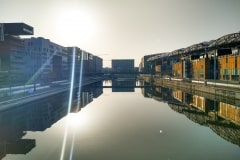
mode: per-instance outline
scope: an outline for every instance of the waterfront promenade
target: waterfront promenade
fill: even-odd
[[[49,85],[36,87],[36,89],[35,91],[32,89],[31,93],[25,92],[17,94],[11,95],[12,96],[7,96],[0,98],[0,111],[6,110],[11,108],[17,106],[34,101],[50,96],[58,94],[64,92],[68,92],[70,89],[70,82],[67,81],[67,82],[60,83],[56,85]],[[101,81],[104,79],[101,77],[89,77],[84,79],[83,78],[82,85],[80,86],[84,86],[97,82]],[[75,83],[74,88],[78,88],[79,86],[80,85],[76,84]]]

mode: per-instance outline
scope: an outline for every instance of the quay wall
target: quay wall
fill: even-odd
[[[61,93],[66,92],[70,90],[70,84],[67,84],[67,85],[60,87],[56,87],[44,89],[40,91],[33,92],[32,94],[26,95],[20,95],[13,98],[9,97],[11,98],[5,97],[7,98],[3,101],[0,101],[0,111],[7,110],[12,108],[18,106],[28,103],[44,98]],[[84,79],[81,86],[84,86],[98,82],[103,80],[102,76],[97,78],[93,79]],[[78,85],[74,85],[74,89],[75,89],[79,87]]]
[[[239,90],[240,85],[236,85],[236,87],[232,86],[228,87],[227,84],[224,86],[218,86],[213,84],[209,84],[206,82],[198,83],[190,81],[186,81],[177,79],[166,78],[154,77],[145,76],[147,77],[142,76],[141,79],[143,79],[145,82],[152,83],[156,86],[161,86],[170,88],[174,90],[180,90],[182,91],[190,94],[202,96],[213,100],[227,100],[232,103],[234,103],[238,105],[240,105],[240,88]]]

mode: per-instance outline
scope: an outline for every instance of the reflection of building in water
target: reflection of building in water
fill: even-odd
[[[78,112],[82,109],[81,108],[85,107],[85,106],[93,101],[93,99],[98,97],[103,93],[102,82],[97,82],[99,83],[90,84],[92,85],[84,86],[82,89],[81,94],[79,94],[79,90],[75,90],[74,93],[75,100],[74,98],[73,103],[71,110],[71,112]]]
[[[208,113],[212,111],[217,110],[217,105],[218,105],[217,102],[211,100],[201,96],[195,95],[193,95],[192,98],[193,100],[191,104],[189,104],[204,112]],[[215,104],[216,106],[214,106]]]
[[[183,102],[183,92],[179,90],[175,91],[173,91],[173,97],[177,100],[181,102]]]
[[[192,105],[200,110],[205,111],[206,103],[206,102],[205,98],[197,95],[193,95],[193,101],[191,105]]]
[[[81,106],[83,107],[92,102],[93,100],[93,94],[90,92],[82,92],[82,95],[81,99],[82,97],[81,102],[82,105]]]
[[[135,90],[135,79],[113,79],[112,82],[112,92],[134,92]]]
[[[173,91],[170,89],[162,87],[147,87],[142,89],[142,93],[145,97],[149,97],[159,101],[167,101],[170,108],[175,111],[179,113],[183,114],[192,121],[201,125],[206,126],[210,128],[218,135],[224,139],[234,144],[240,145],[240,107],[229,104],[223,102],[219,102],[197,95],[192,95],[188,93],[182,92],[181,90],[177,90]]]
[[[67,108],[68,94],[62,94],[54,96],[53,96],[47,99],[44,99],[40,101],[35,102],[30,104],[32,106],[29,106],[30,110],[26,112],[28,113],[27,118],[27,122],[25,130],[30,131],[43,131],[47,128],[51,127],[52,123],[53,124],[63,117],[67,114]]]
[[[240,127],[232,124],[232,125],[225,121],[222,121],[217,123],[215,122],[209,122],[208,125],[215,133],[224,139],[230,142],[239,146],[240,146]]]
[[[210,119],[217,119],[222,118],[228,121],[230,121],[238,125],[240,125],[240,107],[235,106],[231,104],[229,104],[222,102],[217,102],[201,96],[197,95],[192,95],[188,93],[183,92],[179,90],[172,91],[172,97],[171,99],[171,94],[169,94],[169,89],[166,90],[166,88],[160,87],[156,87],[155,90],[152,87],[147,90],[143,90],[148,93],[143,93],[149,97],[154,98],[154,99],[162,101],[166,101],[173,104],[179,104],[179,101],[183,106],[184,104],[189,107],[185,108],[184,107],[184,112],[181,109],[181,113],[190,112],[193,112],[199,115],[199,114],[203,114],[205,117],[205,113]],[[190,119],[194,121],[195,121],[193,117],[190,117],[186,115]],[[195,109],[193,109],[194,106]],[[177,101],[178,103],[175,102]]]
[[[162,102],[171,101],[173,100],[171,94],[171,90],[168,88],[160,87],[157,87],[153,88],[153,90],[154,92],[152,94],[153,98],[159,101],[164,101]]]
[[[191,95],[191,97],[189,103],[185,103],[192,106],[206,113],[211,116],[213,116],[212,114],[216,112],[217,116],[225,119],[237,124],[240,124],[240,108],[234,105],[225,103],[223,102],[217,102],[206,98],[201,96],[195,95]],[[184,102],[183,98],[186,93],[183,92],[179,90],[177,91],[173,91],[173,98],[181,102]]]
[[[172,91],[172,95],[174,99],[185,104],[190,104],[192,101],[192,96],[190,94],[183,92],[180,90],[174,90],[176,91]]]
[[[35,140],[31,139],[21,139],[19,140],[13,141],[9,141],[1,142],[0,145],[0,159],[1,159],[7,155],[8,154],[26,154],[32,150],[36,145],[36,144]]]
[[[142,88],[141,89],[142,95],[146,98],[151,98],[151,95],[149,93],[153,92],[151,91],[152,89],[152,87],[144,87]],[[149,86],[150,84],[144,81],[140,81],[140,85],[143,86]]]
[[[35,147],[35,140],[20,139],[27,133],[24,130],[26,123],[26,118],[23,116],[24,112],[18,112],[19,110],[15,112],[7,111],[0,114],[0,129],[1,127],[0,134],[0,158],[4,157],[8,154],[13,154],[15,153],[20,154],[24,154],[28,153],[31,149]]]
[[[194,122],[202,125],[206,125],[206,121],[208,120],[208,116],[203,112],[195,108],[188,106],[187,106],[183,104],[182,105],[180,104],[175,104],[170,102],[169,104],[168,102],[169,107],[175,111],[179,113],[183,114],[189,119]]]
[[[219,120],[215,119],[213,121],[212,117],[209,116],[203,112],[197,109],[190,106],[176,104],[168,103],[169,107],[175,111],[179,113],[183,114],[192,121],[202,125],[207,126],[212,129],[215,133],[224,139],[230,142],[239,146],[240,146],[240,126],[238,126],[225,120],[217,119]]]
[[[175,90],[177,91],[173,91],[173,95],[174,99],[178,100],[179,101],[184,103],[185,104],[190,105],[202,111],[207,113],[212,110],[214,110],[214,101],[208,99],[204,97],[196,95],[192,95],[181,91],[182,90]]]
[[[19,119],[4,117],[5,116],[0,116],[1,117],[0,124],[0,129],[1,127],[0,134],[0,160],[8,154],[25,154],[32,150],[35,146],[36,145],[35,140],[31,139],[20,139],[27,133],[25,132],[24,132],[22,128],[24,126],[18,126],[18,121]]]
[[[69,93],[65,92],[60,94],[52,96],[29,103],[22,106],[15,106],[14,108],[4,111],[0,112],[0,159],[6,156],[6,154],[25,154],[29,152],[36,145],[35,140],[27,139],[21,139],[25,134],[26,136],[26,131],[43,131],[52,126],[56,122],[67,114]],[[97,98],[102,92],[100,88],[96,93],[95,90],[95,86],[87,89],[87,87],[83,88],[83,93],[81,94],[81,98],[82,106],[85,106],[93,100],[94,91]],[[76,90],[75,94],[78,92]]]
[[[183,114],[191,120],[202,125],[208,126],[209,127],[217,134],[226,140],[234,144],[240,145],[240,108],[236,106],[222,102],[216,102],[212,100],[210,100],[204,97],[196,95],[191,95],[191,99],[190,103],[185,103],[185,105],[182,103],[182,105],[169,103],[170,108],[182,114]],[[174,99],[178,100],[179,102],[184,102],[183,98],[185,93],[179,90],[177,91],[173,91],[173,95]]]
[[[26,131],[43,131],[61,118],[66,115],[67,111],[67,100],[68,94],[63,93],[58,95],[52,96],[45,99],[39,100],[32,103],[29,103],[23,106],[17,106],[4,112],[0,112],[0,157],[4,157],[8,154],[25,154],[32,150],[31,149],[35,147],[35,140],[27,139],[21,139],[26,133]]]
[[[141,87],[142,86],[147,86],[142,88],[141,89],[142,95],[147,98],[152,98],[158,101],[164,101],[162,102],[168,101],[172,101],[173,99],[171,93],[172,95],[172,93],[171,89],[163,87],[154,87],[152,86],[148,83],[144,82],[140,82]]]
[[[222,102],[220,102],[219,105],[218,116],[220,116],[220,117],[235,123],[239,125],[240,125],[240,107],[239,107],[232,105]]]
[[[53,96],[26,104],[23,106],[18,106],[10,110],[5,111],[0,113],[1,120],[0,121],[0,125],[8,126],[12,126],[14,129],[18,128],[25,131],[42,131],[49,127],[54,123],[64,116],[66,115],[67,111],[67,93],[57,95]]]
[[[96,82],[92,88],[93,94],[93,98],[96,98],[100,96],[103,92],[103,86],[102,82],[98,82],[97,84]]]

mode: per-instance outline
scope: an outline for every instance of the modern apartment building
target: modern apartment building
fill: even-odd
[[[24,41],[18,37],[20,36],[18,35],[32,35],[33,33],[33,27],[23,23],[1,23],[0,26],[1,37],[0,44],[0,87],[9,87],[21,84],[25,84],[27,80],[26,74],[26,70],[27,68],[25,64],[28,62],[26,56],[24,48]]]
[[[103,64],[102,62],[102,58],[99,57],[85,51],[77,47],[67,47],[67,50],[69,57],[68,63],[68,67],[71,74],[72,70],[72,69],[74,65],[74,72],[75,80],[79,81],[80,76],[85,77],[90,76],[94,76],[102,73],[102,68]],[[74,53],[73,52],[73,48],[75,48],[75,65],[73,62],[73,57]]]
[[[14,84],[21,84],[25,82],[26,80],[25,74],[25,67],[26,57],[24,53],[24,44],[22,40],[16,37],[10,36],[5,36],[5,38],[4,42],[1,42],[0,45],[0,86],[10,86]]]
[[[28,74],[29,81],[27,82],[31,83],[34,81],[45,83],[52,81],[64,80],[69,78],[68,69],[69,69],[68,62],[68,53],[66,48],[62,46],[52,42],[48,39],[43,38],[41,37],[35,38],[31,37],[33,38],[24,39],[25,47],[25,53],[27,56],[27,62],[28,60],[26,73]]]

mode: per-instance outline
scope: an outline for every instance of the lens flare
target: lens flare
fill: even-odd
[[[81,109],[80,108],[80,104],[81,92],[82,80],[82,76],[83,62],[83,51],[81,51],[80,67],[79,72],[80,70],[79,77],[79,86],[78,95],[77,106],[77,110]]]
[[[67,116],[70,112],[72,104],[72,97],[73,93],[74,81],[75,65],[75,63],[76,49],[77,48],[73,47],[73,53],[72,64],[71,79],[70,92],[69,96],[69,100],[67,114]],[[67,120],[66,128],[65,129],[63,142],[61,152],[60,160],[63,160],[64,156],[66,143],[68,132],[68,130],[69,126],[68,128],[69,125]]]

